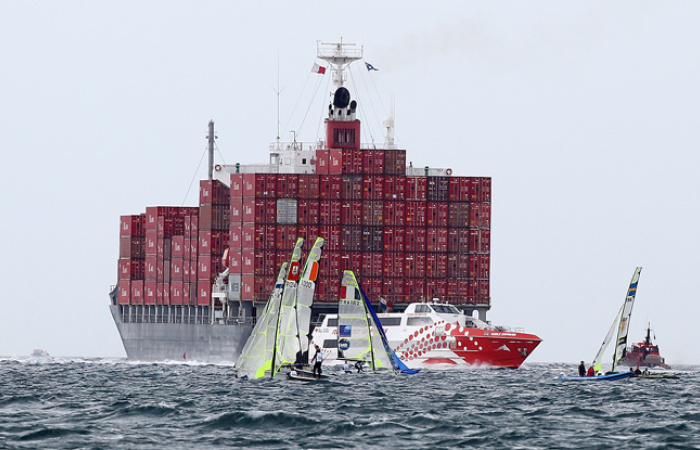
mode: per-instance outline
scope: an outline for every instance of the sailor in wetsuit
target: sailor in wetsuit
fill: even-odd
[[[316,377],[316,373],[318,370],[318,379],[320,379],[321,375],[321,366],[323,359],[323,355],[319,346],[317,344],[315,347],[316,352],[314,356],[315,363],[314,365],[313,372],[315,377]]]
[[[583,378],[586,374],[586,369],[584,361],[581,361],[579,366],[578,367],[579,376]]]

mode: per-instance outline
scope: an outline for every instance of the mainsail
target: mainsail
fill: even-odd
[[[624,307],[624,304],[617,313],[613,322],[599,350],[594,359],[592,364],[596,373],[600,372],[602,368],[602,359],[603,355],[612,339],[614,333],[617,328],[618,323]]]
[[[298,342],[296,316],[295,309],[298,281],[301,273],[300,268],[300,263],[302,252],[303,238],[298,238],[291,258],[289,271],[281,301],[281,305],[277,327],[277,332],[274,345],[271,376],[274,377],[277,372],[282,365],[293,363],[297,351],[294,347],[295,342]]]
[[[419,371],[409,369],[396,355],[389,345],[386,336],[379,320],[371,304],[352,271],[344,271],[342,281],[338,315],[338,355],[339,359],[359,360],[367,362],[373,371],[387,370],[412,374]]]
[[[262,314],[258,316],[257,322],[236,363],[237,373],[238,378],[260,378],[265,376],[265,372],[270,370],[279,314],[280,302],[284,288],[284,284],[289,272],[289,262],[283,262],[274,289],[264,308]]]
[[[627,340],[629,329],[629,323],[635,299],[639,279],[642,268],[637,266],[633,275],[630,283],[618,326],[618,330],[617,334],[615,352],[613,359],[612,371],[614,372],[619,362],[625,355],[627,344]]]

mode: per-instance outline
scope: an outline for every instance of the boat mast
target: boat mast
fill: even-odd
[[[345,79],[344,69],[353,62],[363,58],[363,46],[360,49],[348,47],[355,47],[355,43],[343,43],[342,38],[339,43],[323,43],[319,41],[317,44],[317,57],[322,60],[326,61],[331,67],[333,83],[336,89],[343,86]]]
[[[208,156],[209,154],[208,163],[208,180],[213,180],[214,156],[214,141],[216,137],[214,133],[214,121],[210,120],[208,127],[208,133],[207,137],[208,143]]]

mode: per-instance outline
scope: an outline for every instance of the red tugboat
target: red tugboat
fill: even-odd
[[[660,367],[666,369],[671,369],[665,362],[665,359],[660,355],[658,345],[652,344],[650,324],[649,324],[646,331],[646,336],[643,342],[636,343],[627,348],[626,354],[621,362],[632,367],[640,366],[655,367]]]

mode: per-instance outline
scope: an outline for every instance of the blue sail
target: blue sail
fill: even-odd
[[[389,345],[384,331],[380,321],[377,316],[368,298],[361,285],[357,283],[368,311],[376,325],[377,329],[380,334],[384,349],[391,359],[393,368],[396,371],[410,375],[418,373],[421,369],[409,369],[400,359]]]

